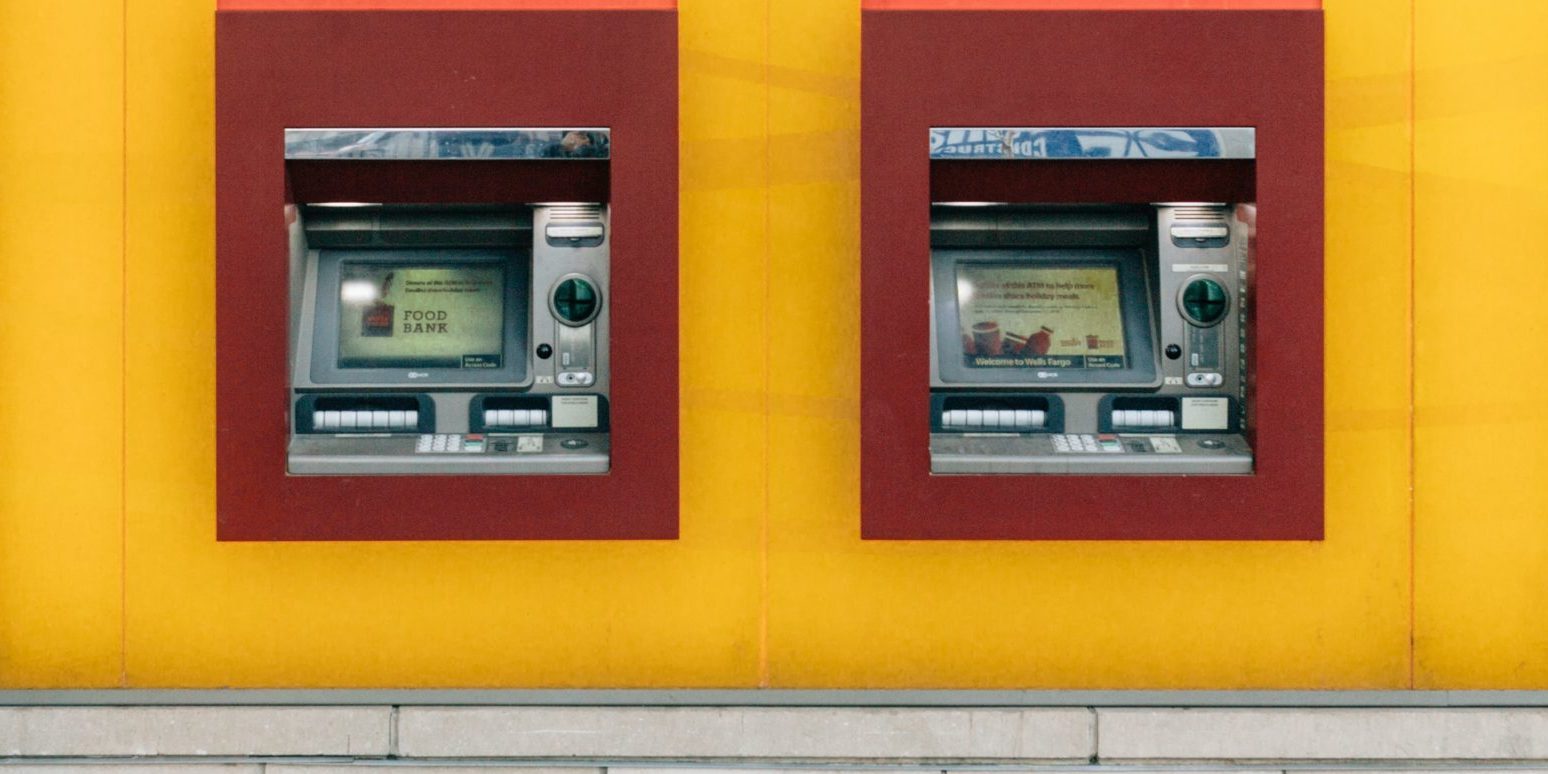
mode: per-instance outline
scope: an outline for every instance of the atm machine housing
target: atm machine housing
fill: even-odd
[[[860,230],[860,532],[865,539],[1036,540],[1314,540],[1323,537],[1322,299],[1324,84],[1322,14],[1318,11],[1109,11],[985,9],[986,4],[923,0],[904,11],[880,2],[862,7]],[[942,256],[998,239],[1043,240],[1008,251],[1053,250],[1036,227],[1077,216],[1145,224],[1093,232],[1150,252],[1148,302],[1155,319],[1147,361],[1158,373],[1122,384],[1039,379],[997,382],[942,373],[943,351],[963,346],[947,340],[929,303]],[[1188,374],[1164,354],[1180,314],[1170,283],[1200,278],[1190,271],[1162,273],[1173,236],[1168,221],[1193,202],[1229,214],[1227,245],[1193,251],[1231,257],[1199,272],[1233,293],[1232,279],[1249,291],[1218,326],[1223,362],[1219,385],[1187,387]],[[1055,145],[1021,147],[998,129],[1084,127],[1145,141],[1146,128],[1251,128],[1258,139],[1251,160],[1171,158],[1164,142],[1135,157],[1093,145],[1067,156]],[[1185,397],[1214,398],[1204,415],[1226,429],[1157,431],[1150,421],[1179,422]],[[976,127],[997,133],[963,155],[947,158],[935,144],[940,129],[968,133]],[[998,205],[1004,224],[953,229],[996,208],[931,206],[940,203]],[[1169,436],[1180,449],[1163,463],[1151,439]],[[1185,453],[1198,440],[1219,440],[1225,448],[1194,456]],[[1130,440],[1145,442],[1150,452],[1103,450]],[[1241,249],[1251,248],[1252,275],[1243,285]],[[1246,339],[1246,351],[1227,352],[1232,336]],[[991,408],[998,428],[981,426]]]
[[[1246,474],[1252,471],[1252,453],[1247,438],[1247,304],[1252,262],[1247,224],[1232,205],[1197,203],[1154,205],[982,206],[937,204],[932,210],[931,471],[940,474],[1030,473],[1083,475],[1156,474]],[[1081,332],[1027,330],[1014,340],[995,330],[997,352],[971,352],[976,347],[959,302],[971,303],[973,266],[1031,279],[1051,271],[1086,271],[1116,277],[1117,303],[1107,311],[1120,319],[1123,368],[1084,368],[1084,357],[1049,357],[1047,339]],[[1006,367],[973,367],[973,362],[1006,362]]]
[[[292,228],[292,410],[288,465],[290,474],[367,475],[577,473],[608,472],[608,232],[606,203],[473,205],[374,205],[315,203],[300,206]],[[350,271],[375,278],[426,269],[447,277],[468,267],[501,276],[500,352],[427,362],[350,362],[344,357],[343,336],[376,307],[346,306],[345,288],[378,292],[374,282],[347,278]],[[382,307],[382,329],[373,331],[375,342],[413,336],[414,325],[445,326],[448,322],[415,322]],[[430,135],[443,147],[459,142],[456,132],[376,132],[367,134],[378,147],[391,147],[400,134]],[[324,137],[367,133],[287,131],[296,158]],[[487,147],[492,134],[507,147],[538,133],[522,130],[502,133],[478,132],[477,145]],[[466,292],[429,294],[431,304],[443,305]],[[607,148],[607,131],[592,129],[593,147]],[[467,324],[454,316],[450,326]]]
[[[215,517],[219,541],[675,539],[679,503],[677,208],[678,118],[677,13],[665,0],[622,7],[589,1],[549,10],[520,3],[458,4],[408,14],[371,8],[323,10],[305,3],[261,10],[222,7],[216,11]],[[514,296],[502,313],[528,326],[506,330],[499,366],[473,352],[479,378],[378,374],[350,383],[312,372],[302,351],[328,323],[313,313],[312,335],[301,336],[301,309],[335,290],[304,286],[308,260],[324,275],[335,250],[358,251],[384,258],[440,251],[523,266],[546,251],[598,258],[582,272],[597,282],[593,384],[558,385],[561,340],[547,306],[554,277],[507,273]],[[369,132],[331,157],[300,158],[285,142],[288,129],[379,128],[398,141],[374,144]],[[563,205],[574,205],[600,243],[562,248],[548,242]],[[596,396],[596,427],[569,427],[554,401]],[[565,129],[557,145],[507,142],[510,128]],[[628,148],[600,156],[587,127],[629,138]],[[371,422],[370,433],[315,433],[316,425],[348,420]],[[477,142],[426,143],[428,128],[471,131]],[[320,203],[370,203],[367,208],[317,208]],[[345,224],[369,211],[373,225]]]

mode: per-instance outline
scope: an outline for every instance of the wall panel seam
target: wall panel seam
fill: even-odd
[[[128,347],[129,335],[129,165],[129,0],[120,0],[121,61],[120,86],[121,112],[121,162],[120,311],[120,336],[119,499],[119,649],[119,688],[129,688],[127,668],[127,534],[129,461],[128,455],[129,387]]]

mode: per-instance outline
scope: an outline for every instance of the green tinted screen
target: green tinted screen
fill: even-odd
[[[349,263],[341,264],[339,291],[339,368],[500,368],[503,362],[505,294],[505,267],[491,264],[445,265]]]

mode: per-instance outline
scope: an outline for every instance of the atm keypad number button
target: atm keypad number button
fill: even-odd
[[[461,434],[441,434],[422,434],[416,439],[415,453],[443,454],[466,453],[479,453],[484,451],[485,441],[483,435],[473,434],[465,436]]]
[[[1052,436],[1055,451],[1059,453],[1121,453],[1123,449],[1118,437],[1113,435],[1105,435],[1099,436],[1088,434],[1063,434]]]
[[[1216,372],[1196,372],[1187,374],[1186,381],[1187,385],[1191,387],[1217,387],[1223,384],[1223,375]]]

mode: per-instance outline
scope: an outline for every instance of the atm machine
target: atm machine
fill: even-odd
[[[932,474],[1187,475],[1251,474],[1254,468],[1248,388],[1249,296],[1254,273],[1250,226],[1257,212],[1251,202],[1165,202],[1146,204],[1006,204],[944,200],[931,205],[931,268],[930,458]],[[932,133],[932,158],[1024,159],[1047,158],[1253,158],[1253,129],[1103,129],[987,130],[938,130]]]
[[[290,220],[290,433],[287,471],[293,475],[601,474],[609,471],[609,208],[603,202],[403,204],[306,200],[293,205]],[[290,129],[285,136],[287,160],[606,159],[607,130],[384,130]]]

